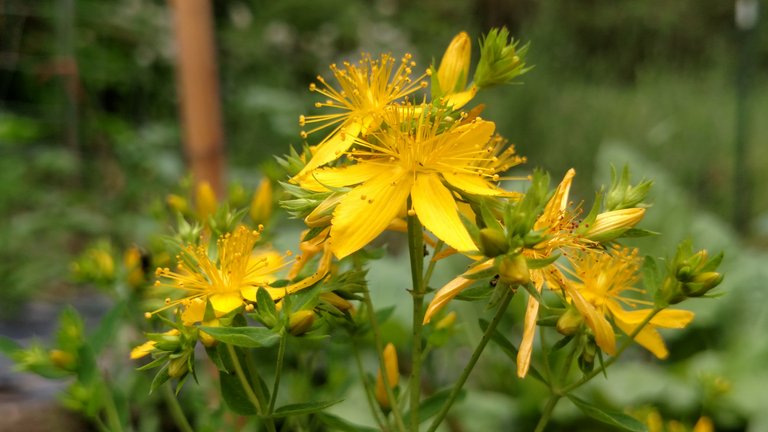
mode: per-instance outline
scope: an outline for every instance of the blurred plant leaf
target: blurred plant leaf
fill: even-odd
[[[583,412],[590,417],[610,425],[616,426],[624,430],[634,432],[647,432],[647,427],[637,419],[619,411],[609,410],[595,406],[573,395],[567,395],[568,399],[572,402]]]
[[[199,329],[212,336],[215,339],[221,342],[236,346],[248,348],[254,348],[269,347],[274,345],[280,340],[280,335],[272,330],[262,327],[213,327],[201,326]]]

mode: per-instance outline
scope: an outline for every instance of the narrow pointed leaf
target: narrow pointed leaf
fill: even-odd
[[[567,395],[568,399],[572,402],[583,412],[590,417],[610,425],[618,427],[625,431],[638,432],[647,432],[647,427],[637,419],[619,411],[612,410],[608,410],[594,406],[588,402],[573,395]]]
[[[280,340],[280,335],[272,330],[262,327],[213,327],[201,326],[200,329],[211,336],[218,341],[232,345],[248,348],[254,348],[269,347],[275,345]]]
[[[285,405],[276,409],[272,416],[273,418],[277,418],[301,415],[319,412],[343,401],[343,399],[337,399],[335,400],[301,403]]]

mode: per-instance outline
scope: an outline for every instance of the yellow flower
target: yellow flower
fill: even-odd
[[[614,249],[611,253],[588,250],[576,257],[572,257],[573,275],[578,281],[564,281],[575,288],[567,291],[574,305],[584,317],[587,324],[593,331],[597,345],[606,352],[612,355],[615,351],[615,332],[606,318],[611,318],[615,325],[628,335],[634,332],[639,324],[652,312],[651,308],[628,310],[623,307],[635,308],[639,305],[653,305],[651,301],[636,298],[638,294],[645,294],[644,290],[633,287],[638,278],[637,274],[640,268],[640,260],[636,249]],[[693,318],[694,314],[690,311],[674,309],[664,309],[653,317],[634,339],[660,359],[668,357],[668,351],[656,327],[671,328],[684,328]],[[636,293],[629,296],[625,293]]]
[[[330,256],[322,258],[317,273],[299,282],[280,288],[273,288],[268,285],[278,278],[274,274],[287,265],[282,255],[272,250],[254,251],[254,247],[261,234],[241,225],[235,232],[223,235],[217,242],[217,259],[212,259],[206,246],[187,246],[179,255],[178,271],[172,271],[167,268],[158,268],[157,273],[162,279],[156,282],[156,286],[163,286],[187,292],[185,296],[176,300],[166,299],[166,306],[150,314],[178,305],[183,307],[181,318],[185,325],[190,325],[203,320],[207,303],[210,302],[217,318],[243,306],[245,301],[255,301],[258,287],[264,287],[273,299],[277,300],[288,294],[308,287],[324,277],[330,263]]]
[[[378,59],[374,60],[368,53],[356,65],[344,61],[343,68],[338,68],[335,64],[330,67],[338,84],[338,90],[318,75],[317,79],[320,84],[310,83],[310,91],[316,92],[328,98],[325,102],[316,102],[316,108],[331,108],[334,112],[327,114],[300,117],[300,125],[317,124],[317,126],[306,132],[302,132],[302,137],[328,127],[335,127],[315,148],[311,159],[295,178],[297,180],[319,167],[340,157],[354,142],[359,135],[365,136],[379,127],[382,121],[382,116],[393,104],[427,85],[422,76],[415,79],[411,78],[412,69],[415,65],[408,53],[401,60],[399,66],[395,69],[395,58],[388,54],[384,54]]]
[[[152,340],[144,343],[132,349],[130,353],[130,359],[135,360],[146,356],[150,354],[154,350],[157,342]],[[181,333],[176,329],[172,329],[162,334],[169,336],[176,336]]]
[[[493,122],[476,119],[469,123],[455,122],[448,124],[432,119],[425,113],[430,110],[413,107],[396,112],[391,112],[387,118],[388,129],[375,133],[367,140],[357,140],[357,147],[348,153],[357,164],[314,170],[312,179],[307,179],[300,184],[306,189],[323,191],[327,188],[354,187],[341,198],[333,213],[330,236],[331,249],[338,258],[342,258],[365,246],[387,228],[396,217],[404,212],[408,198],[413,202],[408,212],[417,216],[425,227],[450,246],[459,251],[475,251],[476,247],[460,219],[453,190],[474,195],[498,196],[511,194],[500,189],[493,183],[499,180],[498,173],[502,165],[506,168],[519,161],[507,153],[499,152],[497,140],[491,140],[495,127]],[[505,162],[501,163],[494,152],[498,152]],[[489,165],[488,160],[496,157],[496,161]],[[438,114],[437,119],[445,117]]]

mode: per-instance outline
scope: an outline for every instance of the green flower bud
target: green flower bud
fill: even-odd
[[[173,378],[179,378],[185,375],[188,371],[188,355],[186,354],[179,357],[171,359],[169,363],[168,372],[169,376]]]
[[[479,233],[480,241],[480,250],[485,256],[493,258],[494,257],[505,254],[509,248],[505,234],[498,230],[490,228],[482,228]]]
[[[522,285],[530,282],[530,275],[526,260],[521,254],[511,255],[506,255],[501,257],[498,268],[499,272],[499,282],[510,285]]]
[[[583,323],[583,317],[575,307],[569,307],[560,317],[557,321],[556,328],[559,333],[566,336],[570,336],[576,333]]]

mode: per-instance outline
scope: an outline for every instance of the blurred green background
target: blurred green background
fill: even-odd
[[[484,116],[497,122],[499,129],[530,161],[527,167],[542,166],[558,178],[570,167],[577,168],[576,197],[590,199],[595,186],[607,182],[609,165],[629,161],[636,175],[656,179],[655,204],[644,227],[665,233],[662,243],[643,242],[661,256],[685,236],[695,236],[698,247],[726,250],[724,299],[702,304],[695,326],[673,340],[671,367],[663,370],[642,358],[617,372],[607,386],[592,389],[621,406],[655,403],[674,418],[694,419],[702,412],[715,417],[721,430],[768,430],[768,397],[758,383],[768,384],[768,318],[764,309],[768,231],[768,195],[762,187],[768,180],[768,79],[768,30],[763,17],[750,29],[739,29],[734,20],[734,2],[713,0],[593,0],[580,2],[427,0],[412,2],[394,0],[262,1],[214,1],[216,37],[230,179],[254,186],[262,169],[299,142],[297,117],[312,110],[313,99],[306,86],[318,73],[326,74],[329,63],[355,57],[362,51],[412,52],[421,68],[438,59],[454,34],[465,29],[475,39],[492,26],[507,26],[517,39],[532,42],[528,62],[536,67],[516,85],[480,94],[479,100],[488,106]],[[31,300],[67,299],[79,295],[69,280],[69,263],[93,239],[106,237],[120,247],[143,241],[157,227],[150,216],[186,173],[181,147],[174,65],[175,51],[169,6],[162,0],[97,1],[93,0],[0,1],[0,288],[0,314],[9,320]],[[489,369],[476,380],[485,387],[459,409],[490,414],[499,421],[488,428],[531,420],[524,396],[511,403],[509,397],[542,390],[495,378],[510,375],[489,359]],[[722,377],[732,384],[726,396],[707,394],[708,378]],[[576,414],[565,407],[557,418],[563,426]]]

